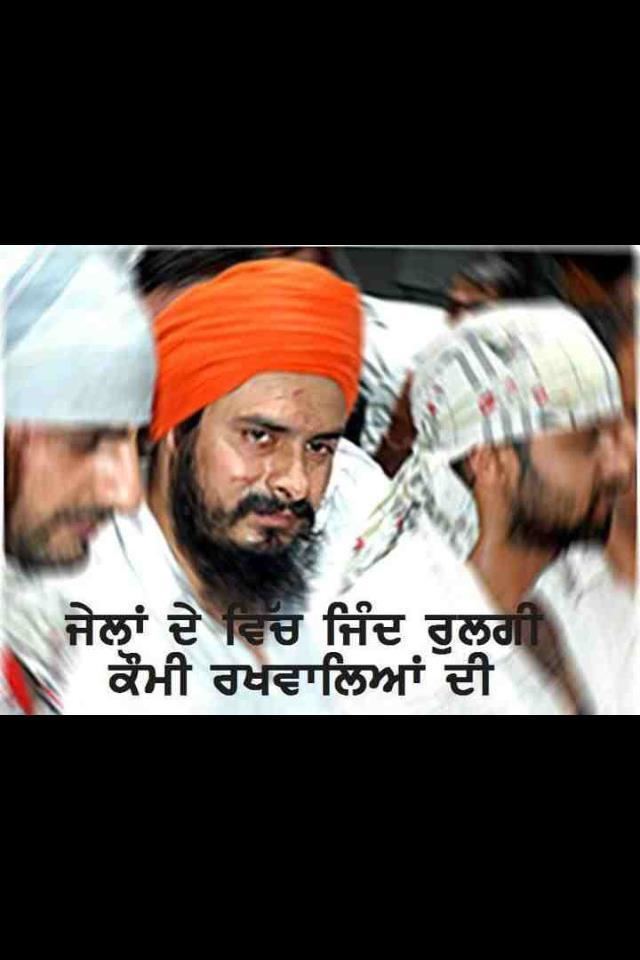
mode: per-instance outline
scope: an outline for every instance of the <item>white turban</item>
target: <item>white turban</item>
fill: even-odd
[[[133,289],[129,268],[140,248],[129,246],[52,245],[48,246],[6,246],[0,252],[0,277],[3,281],[5,342],[4,351],[5,419],[63,424],[121,424],[142,425],[150,420],[156,368],[155,349],[149,317]]]

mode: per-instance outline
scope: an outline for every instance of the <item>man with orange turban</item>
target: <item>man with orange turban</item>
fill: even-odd
[[[117,517],[97,543],[89,570],[60,587],[68,601],[82,602],[99,615],[114,610],[131,613],[142,604],[149,619],[141,636],[122,650],[98,644],[81,655],[62,702],[64,713],[170,712],[221,713],[324,712],[324,701],[314,686],[302,681],[295,698],[272,686],[267,697],[256,684],[226,697],[212,681],[210,665],[248,667],[319,662],[321,657],[307,646],[303,633],[295,645],[279,643],[267,626],[262,641],[252,644],[224,620],[232,607],[251,614],[268,614],[280,604],[281,616],[303,612],[307,593],[319,583],[327,590],[327,573],[339,577],[360,524],[387,490],[388,482],[378,467],[361,451],[340,439],[357,396],[362,352],[362,315],[358,291],[324,267],[287,258],[241,263],[208,280],[176,286],[157,306],[154,327],[158,357],[158,382],[149,436],[147,502],[135,517]],[[185,653],[193,670],[188,679],[189,697],[150,695],[138,680],[139,697],[110,693],[108,667],[134,651],[160,671],[166,654]],[[203,619],[193,622],[196,641],[185,650],[172,639],[170,616],[183,615],[188,607]]]
[[[211,281],[195,285],[168,305],[154,320],[159,357],[159,377],[151,431],[150,506],[166,538],[198,580],[207,600],[224,613],[230,602],[244,602],[259,608],[282,599],[301,599],[305,590],[304,574],[317,547],[313,534],[315,517],[328,486],[337,445],[357,396],[362,346],[362,320],[357,290],[328,271],[312,264],[277,259],[240,264]]]

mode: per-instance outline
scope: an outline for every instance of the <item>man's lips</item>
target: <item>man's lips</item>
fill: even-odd
[[[298,518],[288,511],[271,514],[254,514],[256,521],[260,526],[265,527],[281,529],[290,529],[301,521]]]

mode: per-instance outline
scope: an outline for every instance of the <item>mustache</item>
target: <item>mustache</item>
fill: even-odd
[[[246,496],[231,513],[229,520],[231,526],[252,513],[262,516],[268,516],[286,512],[304,521],[306,526],[310,529],[315,525],[316,516],[314,508],[309,501],[305,499],[293,502],[287,502],[274,497],[254,493]]]
[[[88,547],[85,545],[80,554],[70,559],[50,557],[48,553],[49,540],[57,528],[67,523],[87,522],[93,525],[103,524],[112,518],[114,511],[107,508],[91,507],[93,508],[68,508],[59,510],[38,527],[19,539],[17,543],[9,545],[5,541],[5,552],[13,558],[25,572],[30,573],[45,569],[72,569],[84,565],[88,556]]]
[[[94,524],[99,524],[104,523],[112,518],[114,513],[113,509],[93,507],[94,508],[86,508],[64,509],[57,512],[47,521],[46,526],[49,530],[59,525],[67,523],[88,522]]]

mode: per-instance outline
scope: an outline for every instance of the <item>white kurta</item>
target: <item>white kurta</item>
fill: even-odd
[[[402,642],[397,646],[382,646],[371,632],[366,647],[337,645],[331,648],[326,646],[327,630],[321,619],[322,611],[316,611],[313,619],[315,640],[324,653],[330,649],[341,654],[350,665],[373,664],[381,669],[411,664],[414,656],[420,656],[426,669],[419,684],[408,683],[406,696],[400,697],[396,691],[369,690],[362,695],[341,697],[344,711],[355,714],[487,714],[501,715],[564,714],[565,706],[527,651],[523,647],[498,645],[492,641],[486,646],[468,646],[454,639],[450,655],[436,653],[424,617],[440,615],[500,616],[470,565],[461,562],[426,519],[417,530],[403,536],[395,549],[366,572],[340,600],[347,604],[350,613],[356,611],[358,602],[367,601],[372,604],[374,614],[385,615],[402,614],[407,618],[401,629]],[[484,652],[495,669],[489,676],[489,696],[482,696],[482,686],[478,674],[473,694],[466,696],[455,694],[446,679],[449,667],[466,665],[469,656]],[[456,631],[463,625],[458,621]]]
[[[595,713],[609,715],[640,713],[640,679],[638,668],[640,636],[637,601],[629,587],[615,577],[604,552],[600,547],[576,545],[550,567],[538,581],[535,592],[555,615],[578,678],[583,684],[586,696]]]

